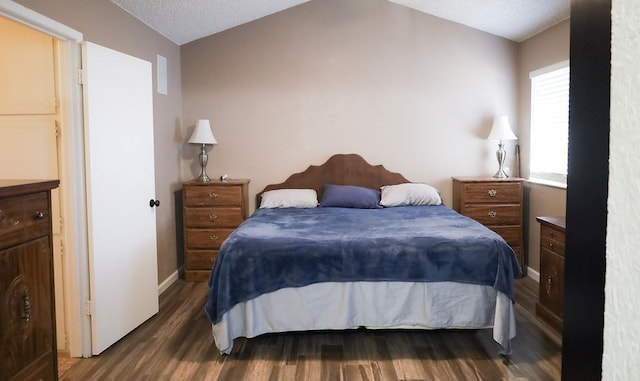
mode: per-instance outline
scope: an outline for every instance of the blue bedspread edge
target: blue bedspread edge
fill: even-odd
[[[512,249],[500,236],[483,225],[443,205],[378,209],[321,208],[299,209],[259,209],[236,229],[221,246],[209,281],[210,293],[205,308],[206,314],[214,324],[220,321],[223,315],[236,304],[285,287],[298,287],[320,282],[381,281],[401,281],[424,282],[449,281],[488,285],[513,298],[514,292],[513,277],[521,277],[521,270]]]

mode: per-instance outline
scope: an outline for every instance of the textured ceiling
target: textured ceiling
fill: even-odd
[[[395,3],[407,6],[426,13],[455,22],[518,42],[521,42],[547,28],[569,18],[570,0],[389,0]]]
[[[184,44],[263,17],[309,1],[309,0],[133,0],[110,0],[114,3],[178,45]],[[553,25],[569,17],[570,0],[388,0],[394,3],[402,5],[442,18],[446,19],[515,41],[520,42]]]
[[[178,45],[184,44],[234,27],[309,1],[310,0],[110,0],[114,3]]]

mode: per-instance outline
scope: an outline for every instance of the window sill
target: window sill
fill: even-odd
[[[526,180],[528,183],[533,184],[545,186],[554,188],[566,190],[567,186],[566,183],[564,183],[548,180],[536,178],[530,178]]]

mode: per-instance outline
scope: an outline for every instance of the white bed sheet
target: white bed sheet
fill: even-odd
[[[393,328],[428,329],[455,328],[472,329],[493,328],[493,338],[500,345],[502,354],[511,354],[510,342],[516,335],[515,317],[513,305],[508,296],[488,286],[450,282],[328,282],[293,288],[287,288],[266,294],[235,306],[223,316],[220,322],[211,326],[216,346],[223,353],[229,354],[233,347],[233,339],[240,337],[252,338],[265,333],[318,330],[352,329],[363,327],[374,329]]]

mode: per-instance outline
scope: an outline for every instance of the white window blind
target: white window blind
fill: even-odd
[[[569,92],[569,77],[570,73],[569,60],[530,73],[532,91],[531,98],[531,121],[530,178],[559,183],[566,185],[568,150]]]

